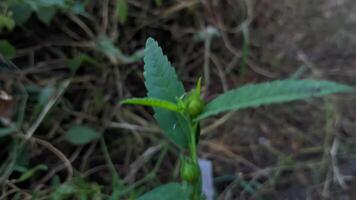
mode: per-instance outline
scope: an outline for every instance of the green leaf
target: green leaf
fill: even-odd
[[[8,59],[12,59],[16,54],[16,48],[10,43],[6,40],[0,40],[0,55],[1,53],[4,57],[4,58]]]
[[[52,6],[47,6],[49,7],[39,7],[37,11],[36,12],[38,19],[42,22],[47,25],[49,25],[51,21],[58,11],[56,7]]]
[[[177,105],[168,101],[152,98],[129,98],[131,99],[126,99],[122,101],[121,100],[121,104],[133,104],[147,106],[157,107],[164,108],[164,109],[176,112],[179,110]]]
[[[105,37],[100,39],[97,41],[97,49],[99,50],[107,56],[111,60],[116,61],[118,56],[122,54],[121,50],[117,48],[109,38]]]
[[[121,24],[125,24],[127,20],[128,14],[128,5],[126,0],[117,0],[117,12],[116,10],[118,18],[118,19],[120,23]]]
[[[75,1],[75,3],[74,1],[70,8],[70,11],[74,13],[80,15],[84,15],[85,17],[88,13],[85,10],[85,4],[83,4],[83,3],[79,1]]]
[[[82,64],[83,60],[81,56],[77,56],[75,57],[67,60],[66,63],[69,69],[73,72],[75,72]]]
[[[1,128],[0,131],[0,138],[3,137],[4,137],[13,133],[16,132],[16,129],[12,128]]]
[[[144,69],[145,85],[148,91],[148,97],[152,98],[159,99],[171,102],[175,104],[177,100],[176,99],[182,96],[185,92],[183,85],[178,79],[175,71],[168,60],[168,59],[163,53],[157,42],[154,39],[150,38],[146,42],[146,46],[144,52],[144,62],[145,64]],[[182,147],[187,147],[188,143],[189,128],[189,124],[186,119],[177,113],[160,108],[154,108],[155,114],[154,116],[160,126],[168,136],[171,140]]]
[[[55,200],[64,200],[71,199],[80,200],[99,199],[103,199],[103,193],[102,195],[100,186],[95,183],[92,183],[77,176],[73,180],[65,182],[55,187],[53,187],[53,191],[48,195],[50,195],[48,199]]]
[[[12,16],[16,24],[19,25],[24,23],[30,18],[32,13],[32,9],[28,4],[24,3],[18,3],[13,5],[12,6],[11,4],[10,9],[12,13]]]
[[[158,187],[145,194],[137,199],[138,200],[189,200],[189,196],[192,190],[192,189],[189,185],[185,185],[178,183],[172,182],[174,183],[169,183]]]
[[[157,6],[161,6],[163,2],[163,0],[155,0],[155,2]]]
[[[229,91],[219,96],[207,104],[202,114],[197,117],[198,120],[227,111],[238,110],[245,108],[254,107],[267,104],[287,102],[289,101],[305,99],[311,97],[316,97],[339,92],[348,92],[352,91],[352,87],[328,81],[308,80],[279,80],[277,81],[269,82],[252,85],[247,85],[240,88]]]
[[[25,181],[26,180],[30,178],[35,175],[36,172],[41,171],[47,171],[48,169],[47,165],[41,164],[33,168],[28,170],[21,175],[17,180],[19,182]]]
[[[67,0],[31,0],[39,7],[52,7],[56,6],[60,7],[64,7],[66,2],[65,1]]]
[[[94,130],[86,126],[81,125],[77,125],[72,127],[65,133],[64,137],[67,141],[75,145],[83,145],[95,140],[99,139],[101,136],[101,134],[100,134]]]
[[[106,37],[101,37],[97,42],[97,49],[107,56],[110,60],[112,62],[116,64],[118,63],[122,63],[127,64],[139,61],[141,60],[143,56],[142,54],[142,50],[138,50],[134,53],[131,55],[127,55],[122,52],[119,48],[115,46],[113,42],[108,38]]]
[[[4,27],[5,28],[10,31],[15,27],[15,23],[13,19],[11,17],[3,15],[0,14],[0,33]]]
[[[44,106],[48,103],[50,99],[55,93],[55,88],[53,86],[49,85],[45,87],[46,88],[41,89],[41,91],[38,96],[38,105],[42,107],[43,106]]]
[[[23,151],[20,151],[16,157],[16,163],[15,161],[14,171],[21,172],[19,173],[24,173],[30,169],[28,169],[30,161],[29,158],[29,152],[25,151],[21,150]]]
[[[75,72],[81,66],[86,63],[94,65],[99,65],[99,63],[93,58],[87,55],[87,54],[82,53],[77,56],[71,59],[68,59],[66,63],[68,67],[69,67],[72,72]]]
[[[89,18],[92,16],[86,11],[86,7],[90,2],[92,0],[77,0],[69,2],[69,5],[67,5],[69,11],[79,15],[85,16],[85,17]]]

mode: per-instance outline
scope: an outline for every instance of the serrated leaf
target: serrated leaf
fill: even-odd
[[[121,100],[121,104],[131,104],[147,106],[157,107],[172,111],[177,112],[179,110],[177,105],[168,101],[152,98],[129,98],[131,99],[126,99],[122,101]]]
[[[154,98],[160,99],[172,102],[176,102],[176,98],[182,96],[185,92],[183,85],[178,79],[175,71],[168,60],[167,56],[164,55],[161,48],[155,40],[151,38],[148,38],[146,43],[146,47],[144,51],[144,64],[145,62],[144,70],[145,84],[148,90],[148,96]]]
[[[289,101],[305,99],[311,97],[316,97],[339,92],[348,92],[352,91],[352,87],[328,81],[308,80],[280,80],[276,81],[244,86],[240,88],[229,91],[219,96],[207,104],[202,114],[197,117],[198,120],[227,111],[239,110],[244,108],[255,107],[267,104],[287,102]]]
[[[150,38],[146,40],[146,46],[144,52],[144,62],[145,64],[144,69],[145,85],[148,91],[147,96],[151,98],[159,99],[171,102],[175,104],[178,97],[182,96],[185,92],[183,85],[178,79],[175,71],[168,60],[168,59],[163,53],[157,42],[154,39]],[[186,119],[177,113],[159,108],[154,108],[155,114],[154,116],[160,126],[168,136],[171,140],[182,147],[187,147],[188,141],[189,129],[189,125]]]
[[[116,10],[118,18],[118,19],[120,23],[121,24],[125,24],[127,20],[128,14],[128,5],[126,0],[117,0],[117,12]]]
[[[185,200],[189,200],[189,196],[192,190],[190,186],[188,185],[183,185],[179,183],[169,183],[158,187],[145,194],[137,199],[138,200]]]
[[[99,139],[101,136],[101,134],[100,134],[91,128],[88,127],[83,125],[77,125],[72,127],[65,133],[64,137],[67,141],[75,145],[83,145],[95,140]]]

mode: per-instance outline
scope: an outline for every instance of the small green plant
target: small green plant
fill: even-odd
[[[28,21],[34,13],[40,21],[48,25],[50,24],[54,16],[58,13],[63,11],[72,13],[84,16],[88,16],[88,13],[85,12],[85,7],[89,2],[89,0],[78,1],[74,0],[2,0],[0,3],[0,33],[1,31],[1,27],[4,27],[11,31],[16,25],[22,25]]]
[[[201,79],[199,78],[197,82],[196,87],[189,92],[186,92],[182,84],[178,79],[175,71],[157,43],[154,39],[149,38],[146,43],[144,54],[144,71],[145,85],[148,91],[147,97],[143,98],[132,98],[121,101],[122,104],[134,104],[153,107],[154,111],[154,116],[160,126],[171,140],[181,148],[190,152],[186,155],[182,153],[181,158],[181,173],[182,183],[173,182],[158,187],[140,197],[139,200],[151,200],[155,199],[168,200],[172,199],[179,200],[197,200],[204,199],[201,188],[202,182],[200,170],[198,165],[197,146],[199,139],[200,121],[208,117],[227,111],[232,111],[269,104],[286,102],[321,96],[339,92],[349,92],[353,89],[348,86],[328,81],[310,80],[279,80],[270,82],[248,85],[229,91],[218,96],[210,102],[204,102],[201,96]]]

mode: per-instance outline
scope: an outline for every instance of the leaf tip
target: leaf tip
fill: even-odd
[[[125,100],[120,100],[119,103],[121,105],[127,104],[127,99],[123,99]]]
[[[155,39],[151,37],[148,37],[146,41],[146,47],[154,43],[157,43]]]
[[[347,92],[353,92],[354,91],[354,87],[348,85],[344,85],[344,91]]]

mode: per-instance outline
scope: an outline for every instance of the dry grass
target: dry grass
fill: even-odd
[[[0,143],[4,148],[0,153],[3,168],[11,167],[14,158],[21,153],[14,145],[23,145],[31,167],[42,164],[48,165],[49,171],[41,171],[32,178],[24,182],[17,183],[18,173],[1,174],[2,185],[0,199],[10,199],[19,193],[22,199],[28,199],[36,193],[41,200],[55,190],[50,183],[57,179],[60,183],[80,177],[94,190],[100,185],[103,199],[111,191],[112,171],[98,141],[84,146],[72,146],[63,139],[64,132],[73,124],[87,124],[104,135],[112,162],[125,187],[125,198],[128,199],[154,186],[178,176],[177,151],[163,136],[151,116],[152,110],[135,107],[120,107],[119,100],[132,96],[144,96],[146,92],[142,80],[142,61],[129,62],[123,57],[111,57],[103,54],[97,47],[96,42],[105,35],[127,56],[141,50],[148,35],[158,40],[188,87],[193,85],[197,76],[204,75],[206,83],[204,93],[205,99],[212,99],[212,95],[246,83],[287,78],[298,72],[300,77],[334,80],[356,86],[355,47],[356,40],[353,35],[356,22],[352,14],[356,8],[352,0],[337,1],[327,0],[278,1],[264,0],[254,2],[245,0],[177,1],[164,1],[163,5],[157,7],[150,1],[129,0],[129,17],[126,24],[120,26],[114,14],[115,1],[92,1],[87,9],[93,18],[86,18],[71,14],[59,14],[48,27],[32,18],[29,22],[10,33],[3,32],[0,38],[6,38],[17,47],[16,56],[7,70],[0,72],[1,87],[14,97],[12,117],[5,123],[9,127],[22,112],[25,117],[20,129],[9,138],[1,138]],[[218,199],[354,199],[355,149],[356,96],[352,94],[289,104],[248,110],[205,121],[199,155],[213,161]],[[37,95],[47,87],[55,88],[67,80],[69,85],[57,99],[54,94],[49,102],[39,105]],[[85,53],[96,59],[97,64],[85,64],[74,74],[68,69],[67,60],[80,54]],[[219,36],[194,40],[198,33],[205,33],[208,27],[213,27],[221,32]],[[247,29],[249,34],[249,49],[247,57],[243,53],[244,34]],[[21,104],[28,98],[27,105],[22,109]]]

